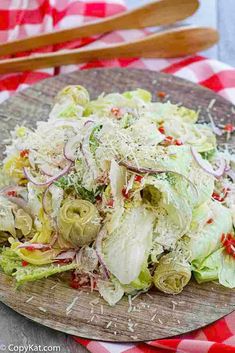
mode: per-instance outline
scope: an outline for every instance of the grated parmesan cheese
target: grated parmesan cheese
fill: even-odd
[[[52,290],[56,288],[57,285],[58,287],[58,283],[57,283],[51,287],[51,291]]]
[[[216,101],[216,99],[212,99],[209,104],[207,109],[210,110],[212,109]]]
[[[139,338],[136,336],[131,336],[132,339],[137,340]]]
[[[26,303],[28,303],[33,300],[34,296],[31,296],[30,298],[26,300]]]
[[[76,297],[75,297],[70,305],[66,308],[66,312],[72,311],[71,310],[76,303],[79,298],[78,296]]]
[[[103,316],[104,310],[104,308],[102,304],[100,307],[100,311]]]
[[[112,321],[110,321],[106,326],[106,328],[108,328],[112,325]]]
[[[99,300],[101,299],[97,298],[89,302],[89,305],[95,305],[99,304]]]

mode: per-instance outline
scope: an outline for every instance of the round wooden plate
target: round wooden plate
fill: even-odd
[[[215,283],[199,285],[192,280],[182,293],[176,296],[166,295],[155,290],[137,297],[130,305],[127,298],[122,299],[115,307],[110,307],[94,292],[79,291],[69,288],[64,282],[54,278],[50,278],[25,285],[16,290],[14,280],[0,272],[0,300],[21,314],[48,327],[85,338],[119,342],[146,341],[177,335],[202,327],[232,312],[235,308],[235,291],[227,289]],[[208,119],[208,107],[211,101],[216,99],[211,112],[216,122],[228,123],[232,121],[234,110],[232,104],[208,90],[181,79],[172,76],[144,70],[104,69],[81,71],[52,78],[45,80],[34,86],[19,93],[0,105],[0,118],[1,123],[0,136],[1,140],[5,139],[8,133],[15,125],[25,121],[34,126],[37,120],[46,120],[53,104],[53,100],[58,91],[68,84],[78,84],[83,85],[90,91],[93,98],[104,92],[124,91],[141,87],[149,90],[153,93],[153,97],[157,99],[156,91],[165,91],[172,102],[181,103],[189,108],[200,109],[202,121]],[[70,311],[66,310],[72,302],[76,302]]]

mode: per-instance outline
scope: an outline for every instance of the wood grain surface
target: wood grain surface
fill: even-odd
[[[149,296],[144,294],[133,300],[130,312],[127,297],[112,309],[94,293],[77,291],[70,288],[63,282],[56,278],[52,278],[25,285],[16,291],[13,279],[0,273],[0,297],[1,301],[23,315],[46,326],[68,333],[83,337],[108,341],[128,341],[151,340],[174,335],[190,331],[210,323],[231,312],[235,309],[235,291],[226,289],[214,283],[199,285],[192,281],[180,295],[176,296],[165,295],[157,291],[151,291]],[[1,140],[7,137],[9,130],[22,121],[35,125],[37,120],[46,120],[54,98],[57,92],[67,84],[81,84],[87,87],[93,98],[103,92],[123,91],[140,87],[149,89],[157,100],[156,91],[166,91],[172,101],[176,103],[182,103],[189,108],[200,109],[202,120],[207,120],[207,108],[212,99],[217,99],[211,112],[216,122],[232,122],[233,106],[222,98],[217,96],[212,92],[188,82],[171,76],[143,70],[131,70],[111,69],[109,70],[92,70],[63,75],[44,81],[18,94],[0,105],[1,130],[0,135]],[[76,303],[68,315],[66,308],[76,299]],[[31,301],[27,303],[27,300],[32,297]]]

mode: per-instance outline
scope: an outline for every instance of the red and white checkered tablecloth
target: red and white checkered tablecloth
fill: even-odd
[[[162,59],[122,59],[72,65],[59,68],[52,68],[21,73],[0,75],[0,101],[4,100],[16,91],[21,90],[38,81],[58,74],[80,69],[87,69],[95,67],[123,67],[148,69],[173,74],[210,88],[227,99],[235,103],[235,69],[223,63],[197,55],[192,57],[166,60]],[[114,14],[125,10],[125,5],[122,0],[0,0],[0,42],[7,41],[52,30],[65,28]],[[160,340],[139,344],[114,344],[74,338],[80,343],[85,346],[93,353],[165,353],[169,352],[186,353],[235,353],[235,312],[207,327],[188,334],[169,339]],[[36,52],[56,51],[62,48],[72,49],[84,46],[89,47],[103,46],[112,43],[126,41],[146,35],[146,31],[133,30],[129,31],[121,31],[89,38],[85,38],[70,42],[65,45],[56,45],[22,55],[31,55]]]

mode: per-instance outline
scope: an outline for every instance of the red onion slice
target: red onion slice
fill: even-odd
[[[103,259],[102,248],[102,241],[104,237],[105,237],[107,233],[103,226],[98,235],[97,236],[95,244],[95,248],[98,259],[98,260],[103,268],[105,277],[108,279],[110,278],[110,274],[108,269]]]
[[[63,169],[62,168],[61,172],[54,176],[50,178],[43,182],[38,182],[31,174],[29,169],[25,167],[23,169],[24,174],[27,179],[35,185],[40,187],[47,186],[54,182],[55,181],[59,178],[63,176],[68,173],[68,172],[71,168],[73,163],[72,161],[69,161],[68,165]]]
[[[84,127],[85,126],[91,123],[94,123],[94,120],[88,120],[84,123]]]
[[[69,259],[73,260],[75,257],[77,252],[74,250],[67,250],[69,251],[64,251],[60,253],[60,254],[56,256],[55,260],[71,260]]]
[[[221,163],[218,169],[216,170],[212,170],[214,169],[210,166],[205,164],[205,162],[201,156],[194,147],[191,147],[191,152],[194,158],[194,159],[201,168],[207,173],[216,177],[217,178],[219,178],[223,176],[227,167],[227,164],[225,160],[223,159],[221,159]]]
[[[36,243],[25,242],[25,243],[18,246],[17,245],[17,249],[22,249],[26,248],[25,249],[29,248],[33,250],[50,250],[51,248],[52,247],[48,244]]]
[[[212,130],[214,133],[215,134],[218,136],[222,136],[223,135],[223,131],[219,128],[217,127],[211,114],[208,113],[208,116],[210,120]]]
[[[76,158],[75,156],[76,148],[77,147],[79,146],[80,142],[80,136],[76,135],[67,142],[64,147],[64,155],[67,160],[74,162]]]

